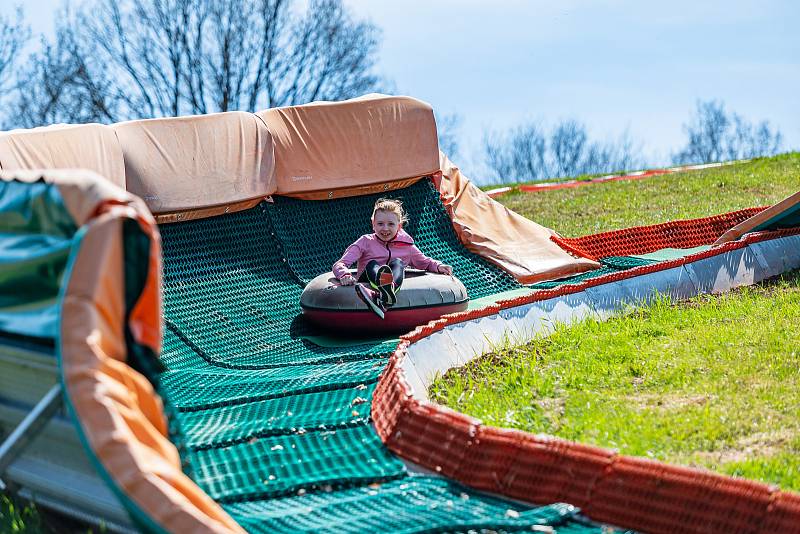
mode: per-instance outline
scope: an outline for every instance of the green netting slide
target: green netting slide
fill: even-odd
[[[305,283],[331,266],[348,244],[369,230],[368,217],[376,195],[321,202],[279,198],[240,213],[161,226],[164,256],[164,371],[154,378],[170,409],[172,440],[179,445],[187,474],[250,532],[416,532],[531,531],[531,527],[550,532],[602,532],[602,528],[583,519],[575,508],[565,504],[537,507],[484,495],[441,478],[417,473],[384,447],[370,423],[370,404],[376,383],[396,340],[372,339],[357,344],[312,342],[326,338],[303,320],[298,299]],[[466,249],[459,243],[436,191],[427,180],[392,194],[403,201],[412,219],[407,228],[425,253],[453,265],[473,300],[521,288],[514,279]],[[602,272],[637,265],[642,261],[609,261]]]

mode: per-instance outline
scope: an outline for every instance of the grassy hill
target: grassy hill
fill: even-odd
[[[516,192],[498,198],[505,206],[568,237],[590,234],[621,228],[658,223],[679,219],[702,217],[752,207],[772,204],[800,190],[800,153],[792,153],[771,158],[761,158],[745,163],[697,171],[656,176],[640,180],[599,183],[576,188],[555,190],[532,193]]]
[[[520,347],[500,347],[464,368],[452,371],[432,386],[432,399],[497,426],[513,427],[612,448],[626,454],[649,457],[775,483],[786,489],[800,490],[800,326],[800,270],[775,280],[718,297],[701,296],[685,303],[658,302],[652,306],[606,322],[588,321]],[[579,188],[507,195],[498,200],[515,210],[570,237],[621,228],[710,215],[777,202],[800,189],[800,154],[795,153],[726,167],[655,177],[637,181],[600,183]]]

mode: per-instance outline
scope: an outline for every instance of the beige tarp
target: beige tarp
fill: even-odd
[[[277,194],[307,198],[330,198],[397,188],[390,183],[403,181],[403,185],[408,185],[408,181],[437,172],[439,167],[437,132],[432,107],[414,98],[377,95],[368,95],[357,99],[340,102],[320,102],[304,105],[271,109],[257,113],[266,123],[275,141]],[[383,186],[376,189],[368,186],[377,184]]]
[[[572,256],[549,239],[555,232],[517,214],[491,198],[462,175],[460,171],[445,155],[441,154],[442,175],[438,185],[445,205],[451,216],[453,225],[463,244],[471,251],[491,261],[512,275],[520,282],[526,284],[555,279],[599,268],[600,264],[592,260]]]
[[[271,195],[275,192],[273,143],[271,136],[261,120],[249,112],[228,112],[208,115],[131,121],[113,125],[122,147],[129,191],[143,198],[154,214],[162,214],[225,205],[231,205]]]
[[[772,219],[776,219],[786,212],[797,210],[796,206],[800,205],[800,190],[798,192],[786,198],[780,202],[762,211],[750,218],[740,223],[726,232],[713,243],[714,246],[721,245],[737,239]]]
[[[46,170],[34,170],[0,171],[0,179],[8,181],[13,180],[30,183],[40,180],[55,185],[63,199],[65,207],[77,226],[82,225],[102,211],[109,205],[136,204],[141,204],[141,200],[92,172],[82,169],[50,169]]]
[[[125,172],[122,152],[116,135],[110,127],[98,124],[67,125],[63,124],[27,130],[14,130],[0,133],[0,170],[84,168],[93,171],[108,179],[118,186],[125,187]]]
[[[261,199],[275,193],[311,199],[323,199],[380,192],[406,187],[424,176],[433,176],[439,186],[459,237],[469,249],[496,263],[524,283],[553,279],[600,267],[594,260],[572,257],[549,239],[553,232],[508,210],[471,184],[448,159],[439,153],[436,126],[431,106],[410,97],[370,95],[342,102],[323,102],[266,110],[256,114],[233,112],[199,116],[131,121],[107,127],[96,125],[55,127],[0,134],[0,160],[1,164],[63,166],[68,162],[91,168],[101,167],[134,194],[142,197],[161,223],[210,216],[251,207]]]

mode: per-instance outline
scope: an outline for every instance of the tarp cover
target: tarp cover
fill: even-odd
[[[125,172],[122,152],[116,135],[110,127],[98,124],[70,125],[61,124],[27,130],[14,130],[0,133],[0,169],[8,171],[23,169],[50,169],[81,168],[93,171],[121,187],[125,188]]]
[[[233,204],[252,199],[266,197],[275,192],[274,173],[274,156],[272,138],[262,121],[252,114],[243,112],[229,112],[207,115],[130,121],[113,125],[122,146],[129,191],[143,198],[153,213],[158,214]]]
[[[439,164],[437,131],[433,111],[429,105],[409,97],[399,97],[374,94],[342,102],[317,102],[305,105],[269,109],[257,113],[266,123],[275,140],[277,194],[307,198],[315,198],[305,193],[338,191],[417,178],[437,172]]]
[[[799,191],[776,204],[760,212],[735,226],[723,234],[713,245],[721,245],[734,240],[749,232],[774,229],[795,227],[800,225],[800,191]]]
[[[442,175],[438,185],[445,205],[450,213],[453,225],[460,239],[468,249],[495,263],[525,285],[558,278],[600,268],[601,264],[586,258],[574,257],[555,244],[550,238],[555,232],[517,214],[491,198],[468,180],[452,162],[442,152],[441,157]]]

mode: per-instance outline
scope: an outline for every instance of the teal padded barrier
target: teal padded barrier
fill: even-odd
[[[40,181],[31,183],[0,180],[0,332],[39,340],[51,340],[55,338],[58,319],[58,306],[57,297],[71,247],[78,229],[74,221],[66,208],[57,186]]]

